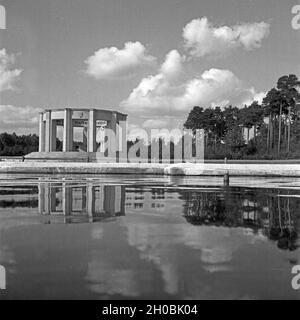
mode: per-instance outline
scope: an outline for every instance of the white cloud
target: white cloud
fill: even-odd
[[[207,17],[202,17],[204,18],[195,19],[189,22],[183,29],[183,36],[185,43],[185,47],[193,56],[200,57],[210,54],[221,54],[226,52],[231,49],[239,47],[243,47],[247,50],[252,50],[261,46],[263,40],[269,36],[270,24],[265,22],[255,23],[247,23],[236,25],[231,27],[227,26],[215,27],[208,21]]]
[[[249,105],[254,101],[256,101],[260,104],[261,104],[263,100],[267,93],[268,92],[256,92],[255,88],[253,87],[252,86],[249,90],[250,94],[249,99],[244,101],[244,104]]]
[[[185,57],[181,56],[177,50],[171,50],[167,55],[165,60],[160,69],[160,72],[169,78],[176,77],[180,74],[183,68],[183,62],[185,61]]]
[[[211,69],[204,72],[200,77],[193,79],[186,83],[184,94],[176,100],[179,106],[185,107],[186,106],[190,107],[195,105],[210,106],[218,105],[223,107],[232,104],[240,107],[246,103],[251,103],[254,99],[258,98],[258,94],[253,87],[249,88],[230,71],[229,70],[215,69]]]
[[[14,66],[15,60],[15,56],[12,54],[8,54],[5,48],[4,48],[0,50],[0,92],[2,92],[6,90],[11,90],[15,89],[15,83],[19,78],[22,72],[22,70],[18,69],[12,69],[13,64]]]
[[[183,127],[182,120],[178,122],[178,119],[174,118],[169,118],[167,117],[164,119],[155,118],[146,120],[141,126],[135,124],[131,125],[128,131],[127,139],[131,141],[135,141],[137,139],[143,139],[147,144],[150,140],[162,138],[166,141],[170,141],[171,138],[176,144],[182,136],[182,132],[181,130]]]
[[[0,121],[0,126],[2,130],[6,130],[10,132],[13,131],[19,132],[30,131],[38,128],[38,114],[39,110],[36,108],[30,106],[26,106],[22,107],[10,105],[0,105],[0,112],[1,116]],[[29,128],[31,130],[25,130]]]
[[[162,65],[159,73],[142,79],[138,86],[134,88],[127,99],[121,102],[121,107],[125,108],[127,112],[133,112],[136,116],[140,115],[149,117],[151,120],[155,117],[161,117],[166,122],[166,118],[171,116],[175,119],[168,119],[169,124],[179,124],[178,119],[174,118],[185,115],[193,106],[197,105],[208,107],[217,105],[223,107],[230,104],[238,106],[242,106],[246,103],[250,103],[255,99],[261,100],[263,93],[257,93],[253,87],[248,87],[229,70],[217,69],[213,68],[204,72],[199,76],[188,80],[184,79],[182,62],[185,60],[179,56],[178,52],[171,51],[166,57],[165,61]],[[156,121],[148,120],[142,125],[145,127],[151,127]]]
[[[166,56],[165,60],[160,68],[160,72],[153,76],[149,76],[141,80],[140,84],[134,89],[125,101],[121,102],[121,106],[128,110],[150,114],[154,110],[159,110],[167,114],[166,110],[172,107],[172,100],[180,90],[178,86],[181,73],[183,68],[182,64],[184,60],[176,50],[171,50]]]
[[[106,48],[102,48],[97,51],[85,61],[87,66],[86,73],[91,76],[97,79],[104,79],[111,78],[123,75],[135,68],[142,65],[147,65],[151,64],[155,61],[155,57],[148,55],[145,47],[139,42],[126,42],[123,49],[119,49],[115,47]]]
[[[151,128],[149,129],[156,128],[166,128],[169,123],[168,119],[165,119],[155,118],[153,119],[148,119],[141,125],[145,128]]]

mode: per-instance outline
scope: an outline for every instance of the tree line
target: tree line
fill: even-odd
[[[264,158],[268,159],[285,158],[295,158],[300,157],[300,94],[299,92],[300,82],[295,75],[291,74],[280,77],[277,82],[275,87],[268,91],[261,104],[256,101],[241,108],[230,106],[223,108],[219,107],[207,108],[199,106],[195,106],[190,112],[183,126],[188,129],[203,129],[205,133],[205,154],[206,158]]]
[[[0,156],[22,156],[35,151],[38,151],[39,143],[39,139],[37,135],[36,134],[22,135],[17,135],[14,133],[10,134],[5,132],[0,134]]]

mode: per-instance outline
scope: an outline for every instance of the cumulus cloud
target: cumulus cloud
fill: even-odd
[[[128,98],[121,103],[121,107],[138,115],[148,116],[153,118],[153,115],[160,116],[170,116],[177,117],[189,111],[192,106],[199,105],[206,107],[215,106],[217,105],[223,107],[232,104],[238,106],[242,106],[246,103],[250,103],[256,99],[261,99],[264,93],[259,93],[252,87],[247,86],[232,72],[228,70],[212,68],[204,72],[199,76],[187,80],[182,75],[184,58],[182,58],[178,52],[171,51],[167,56],[158,73],[158,74],[149,76],[141,80],[137,87],[133,89]],[[148,127],[154,123],[150,120],[144,123],[143,127]]]
[[[11,90],[15,89],[15,83],[19,78],[22,72],[22,70],[18,69],[13,69],[12,67],[15,63],[15,56],[12,54],[8,54],[5,48],[4,48],[0,50],[0,92],[2,92],[6,90]]]
[[[139,66],[152,64],[156,58],[148,54],[146,48],[139,42],[126,42],[123,49],[119,49],[115,47],[106,48],[102,48],[97,51],[91,56],[87,58],[85,62],[87,66],[86,73],[96,79],[103,79],[112,78],[125,75],[126,73]]]
[[[181,91],[179,80],[183,67],[182,62],[183,64],[184,58],[175,50],[171,50],[166,56],[165,60],[161,66],[158,74],[149,76],[141,80],[140,84],[134,89],[125,101],[121,102],[121,106],[129,110],[140,112],[144,110],[147,113],[151,113],[153,110],[162,109],[166,111],[172,104],[171,100]]]
[[[182,136],[182,130],[183,126],[182,119],[178,122],[178,119],[174,118],[167,117],[163,119],[156,118],[148,119],[143,122],[141,126],[133,124],[129,128],[127,138],[130,141],[136,141],[136,139],[140,139],[144,140],[144,143],[148,143],[151,140],[155,140],[161,138],[165,139],[163,141],[168,141],[173,140],[176,144]]]
[[[269,36],[270,24],[265,22],[253,23],[246,23],[233,26],[226,26],[216,27],[208,21],[207,17],[202,17],[204,18],[195,19],[189,22],[183,29],[183,36],[185,43],[185,48],[189,51],[192,56],[201,57],[210,54],[222,54],[234,48],[242,47],[248,50],[252,50],[261,46],[263,40]]]
[[[261,104],[263,100],[267,93],[268,92],[256,92],[256,91],[254,87],[252,87],[249,89],[249,93],[250,91],[249,99],[244,101],[244,104],[248,105],[252,103],[253,101],[257,101],[260,105]]]
[[[142,126],[145,128],[166,128],[169,123],[169,120],[167,119],[156,118],[152,119],[147,119],[147,120],[143,122]]]
[[[182,72],[183,68],[183,64],[185,60],[185,57],[180,55],[178,51],[176,50],[171,50],[166,56],[165,60],[160,69],[160,72],[164,75],[169,78],[177,77]]]
[[[229,70],[217,69],[213,68],[206,71],[199,77],[188,81],[185,85],[185,91],[183,95],[177,99],[178,106],[193,106],[198,104],[205,106],[213,106],[217,105],[223,107],[231,104],[239,106],[250,103],[262,95],[252,87],[247,87],[234,73]]]
[[[38,125],[38,115],[39,109],[29,106],[19,107],[21,106],[5,105],[0,105],[0,112],[1,116],[0,121],[0,126],[3,130],[12,131],[12,128],[17,132],[31,131],[31,129],[37,129]]]

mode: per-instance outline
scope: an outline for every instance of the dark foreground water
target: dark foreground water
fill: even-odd
[[[6,269],[6,290],[0,290],[0,299],[113,299],[278,299],[298,299],[300,291],[294,290],[291,285],[292,277],[291,270],[293,266],[300,263],[299,237],[300,229],[300,180],[246,180],[232,179],[231,187],[222,187],[222,180],[211,178],[166,178],[122,176],[80,177],[13,177],[1,176],[0,181],[0,264]],[[0,277],[0,287],[3,280],[3,273]]]

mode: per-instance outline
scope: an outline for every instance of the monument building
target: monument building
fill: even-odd
[[[123,162],[127,162],[127,140],[126,136],[127,120],[127,115],[120,112],[100,109],[77,109],[66,108],[62,109],[45,110],[39,114],[39,151],[26,156],[26,160],[50,160],[94,162],[100,162],[107,157],[110,161]],[[74,128],[82,128],[82,142],[80,150],[74,143]],[[57,150],[57,131],[58,127],[63,127],[62,150]],[[109,149],[105,145],[107,140],[109,144]]]

